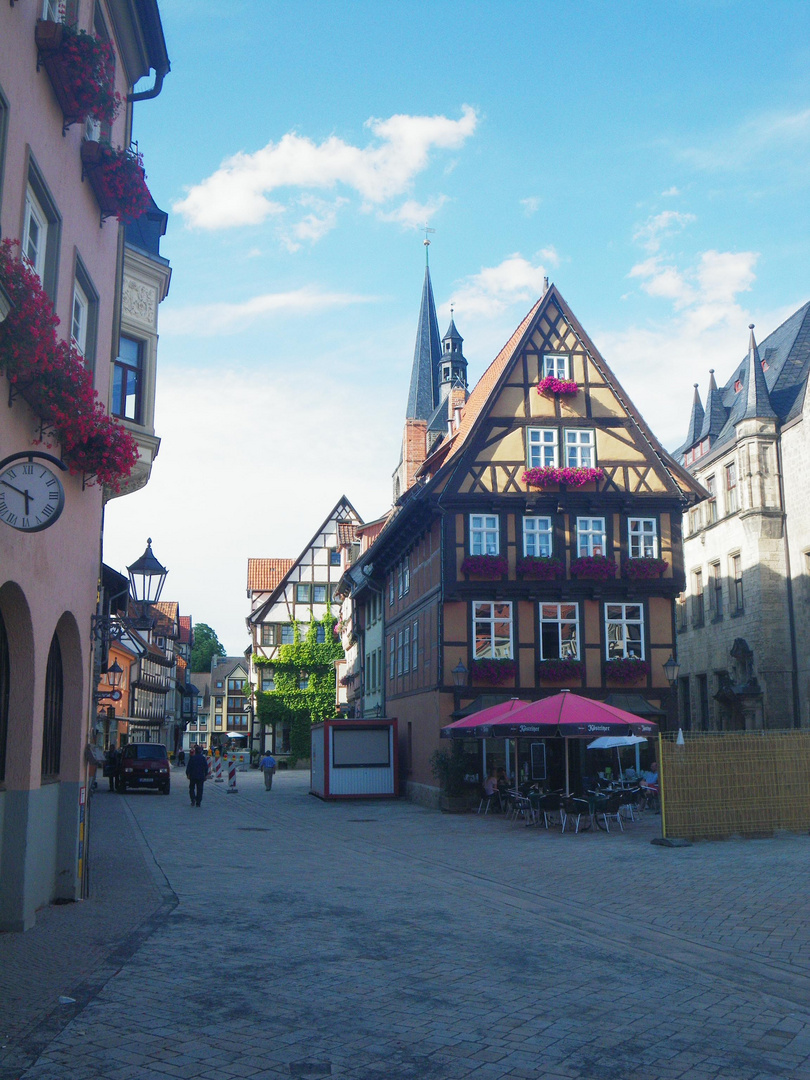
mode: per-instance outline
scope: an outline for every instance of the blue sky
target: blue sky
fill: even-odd
[[[174,267],[170,295],[161,307],[157,428],[164,441],[147,489],[108,505],[104,559],[118,569],[141,553],[147,533],[170,572],[165,592],[196,620],[212,624],[231,653],[247,647],[245,581],[247,556],[295,556],[344,492],[368,521],[388,508],[404,413],[424,263],[422,223],[429,220],[431,270],[442,332],[452,301],[473,384],[539,294],[545,273],[555,282],[663,444],[673,449],[685,434],[694,381],[705,391],[710,366],[723,383],[746,350],[749,321],[761,339],[810,297],[808,206],[810,175],[810,6],[803,2],[557,3],[423,3],[160,0],[172,70],[158,99],[136,105],[134,126],[155,200],[172,215],[162,249]]]

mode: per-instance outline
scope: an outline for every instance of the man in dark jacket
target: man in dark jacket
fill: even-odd
[[[189,793],[192,806],[200,806],[203,793],[203,786],[208,774],[208,763],[200,745],[196,745],[193,752],[190,756],[186,768],[186,774],[189,779]]]

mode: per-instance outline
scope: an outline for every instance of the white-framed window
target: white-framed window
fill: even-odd
[[[556,603],[552,604],[540,604],[540,660],[562,659],[571,660],[580,660],[579,639],[578,604]]]
[[[324,584],[313,584],[313,603],[323,604],[327,602],[327,586]]]
[[[419,625],[418,620],[413,623],[411,638],[411,648],[412,652],[411,659],[411,667],[412,671],[416,671],[418,662],[418,635]]]
[[[341,552],[338,550],[330,550],[330,565],[338,567],[341,565]]]
[[[643,620],[643,606],[638,604],[605,604],[605,634],[607,659],[626,658],[644,659]]]
[[[394,680],[396,673],[396,645],[395,636],[391,635],[389,639],[389,679]]]
[[[64,0],[43,0],[42,11],[42,19],[46,21],[60,22],[64,20],[65,16],[65,4]]]
[[[732,461],[725,465],[725,495],[726,511],[728,515],[736,512],[738,508],[737,479],[737,474],[736,461]]]
[[[297,603],[309,603],[311,599],[311,585],[307,583],[300,583],[296,585],[296,593],[295,598]]]
[[[410,585],[409,568],[409,556],[405,556],[399,563],[397,569],[397,586],[398,596],[401,597],[409,592]]]
[[[564,431],[565,449],[565,463],[567,467],[585,467],[589,468],[595,466],[595,438],[594,431],[590,429],[568,429]]]
[[[402,630],[398,630],[396,637],[396,675],[402,675],[404,670],[403,649],[403,634]]]
[[[472,604],[473,614],[474,659],[513,659],[512,630],[512,602],[476,602]]]
[[[653,518],[628,518],[628,546],[630,558],[658,558],[657,520]]]
[[[606,555],[606,539],[605,518],[583,518],[577,517],[577,556]]]
[[[72,343],[84,358],[87,350],[87,340],[89,309],[89,299],[78,281],[74,281],[74,285],[72,309],[71,336]]]
[[[706,502],[706,516],[707,524],[714,524],[717,520],[717,502],[716,479],[714,475],[705,478],[704,485],[708,493],[708,498]]]
[[[262,670],[260,677],[260,688],[262,692],[270,692],[275,690],[274,673],[271,671]]]
[[[551,557],[553,548],[552,522],[550,517],[527,517],[523,517],[523,540],[524,556]]]
[[[46,247],[47,243],[48,220],[42,207],[30,185],[26,189],[24,216],[22,246],[22,255],[32,270],[39,276],[40,280],[44,281]]]
[[[497,515],[489,515],[471,514],[470,519],[470,555],[499,555],[499,519]]]
[[[556,429],[542,428],[527,428],[527,463],[529,468],[544,467],[556,467],[558,463],[558,434]]]
[[[543,377],[552,376],[562,380],[568,380],[570,376],[569,356],[560,354],[543,354]]]
[[[395,584],[394,571],[392,570],[389,577],[389,594],[388,598],[389,606],[392,606],[394,604],[395,594]]]
[[[408,673],[410,670],[410,626],[405,626],[402,631],[403,661],[403,673]]]

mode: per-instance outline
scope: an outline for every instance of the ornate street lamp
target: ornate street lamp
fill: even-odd
[[[670,687],[670,701],[672,706],[673,718],[676,724],[678,723],[678,718],[677,682],[680,669],[680,665],[675,659],[673,654],[670,654],[668,660],[662,665],[668,682]]]
[[[142,556],[127,568],[129,576],[132,600],[141,607],[141,622],[148,625],[149,621],[147,613],[148,607],[158,602],[167,576],[168,571],[155,557],[151,548],[152,539],[148,537],[147,546]]]
[[[101,675],[107,679],[108,687],[99,689],[94,692],[94,697],[96,701],[108,700],[117,701],[121,699],[122,694],[120,688],[123,675],[123,669],[115,659],[112,665]]]
[[[452,671],[454,686],[458,689],[462,688],[466,683],[468,672],[468,670],[460,657],[458,663]]]

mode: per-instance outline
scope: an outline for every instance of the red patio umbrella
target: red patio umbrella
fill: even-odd
[[[440,732],[440,738],[485,738],[491,734],[501,734],[491,731],[491,726],[494,722],[509,718],[514,712],[527,706],[529,702],[514,698],[478,711],[460,719],[442,728]]]

